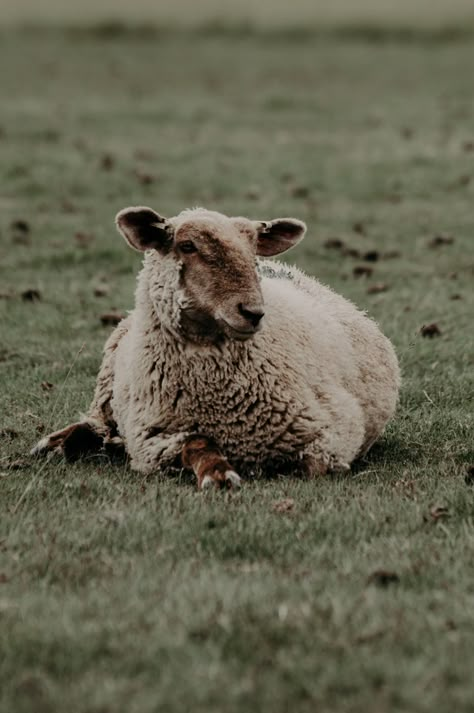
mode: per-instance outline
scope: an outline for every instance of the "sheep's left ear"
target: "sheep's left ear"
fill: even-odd
[[[257,232],[257,255],[267,257],[277,255],[286,251],[293,247],[303,238],[306,231],[306,227],[305,223],[299,220],[291,218],[284,218],[271,221],[254,222]]]
[[[116,217],[116,224],[119,231],[124,237],[131,247],[139,251],[143,252],[150,249],[154,249],[163,253],[167,252],[172,243],[174,235],[174,230],[170,222],[151,209],[151,208],[139,206],[126,208],[119,212]]]

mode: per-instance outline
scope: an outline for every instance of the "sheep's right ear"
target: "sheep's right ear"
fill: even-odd
[[[132,248],[142,252],[150,249],[154,249],[163,252],[167,252],[172,243],[173,239],[174,230],[171,224],[167,219],[162,217],[150,208],[140,206],[126,208],[120,211],[116,217],[116,224],[119,231],[124,237]]]

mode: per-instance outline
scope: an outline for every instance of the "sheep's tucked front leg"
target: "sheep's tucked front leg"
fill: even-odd
[[[187,438],[182,450],[182,463],[185,468],[191,468],[196,475],[198,482],[198,487],[202,489],[213,486],[219,488],[239,488],[241,485],[241,479],[224,457],[216,445],[210,438],[200,435],[194,435]]]
[[[74,423],[43,438],[34,446],[30,453],[34,455],[45,455],[49,457],[55,454],[63,455],[68,461],[74,461],[85,455],[100,452],[104,447],[109,454],[124,453],[125,445],[123,439],[119,436],[111,406],[114,384],[116,351],[120,341],[128,332],[130,321],[130,317],[123,320],[111,334],[105,346],[101,367],[98,375],[94,397],[88,415],[81,421]]]
[[[31,455],[49,455],[58,454],[62,455],[69,461],[74,461],[88,454],[99,452],[106,444],[116,446],[123,445],[119,437],[112,438],[106,426],[101,422],[88,419],[70,425],[63,429],[52,433],[40,440],[31,451]]]

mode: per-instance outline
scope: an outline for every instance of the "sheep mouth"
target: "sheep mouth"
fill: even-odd
[[[238,328],[233,325],[225,320],[221,320],[228,337],[237,341],[246,341],[254,336],[261,328],[261,324],[254,328],[244,329]]]
[[[180,327],[182,332],[188,339],[208,340],[213,341],[225,338],[237,341],[246,341],[254,336],[261,328],[261,323],[254,327],[249,325],[246,328],[240,325],[238,326],[225,319],[221,316],[212,316],[194,309],[181,310]]]

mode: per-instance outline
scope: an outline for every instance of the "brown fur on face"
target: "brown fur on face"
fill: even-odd
[[[174,218],[164,219],[149,208],[138,207],[122,210],[117,217],[118,228],[134,249],[153,250],[159,259],[152,261],[158,283],[156,293],[163,294],[159,281],[159,274],[166,264],[169,285],[171,264],[180,272],[175,297],[179,314],[179,326],[173,325],[187,339],[197,342],[217,342],[225,338],[246,340],[260,330],[264,313],[264,306],[256,264],[257,255],[274,255],[290,248],[304,236],[305,224],[293,219],[284,219],[272,221],[252,221],[245,218],[230,218],[216,212],[198,209],[184,211]]]
[[[256,256],[257,234],[249,220],[246,232],[240,232],[239,227],[230,219],[219,220],[199,217],[191,220],[183,220],[176,229],[173,250],[177,260],[182,262],[180,285],[184,296],[182,323],[190,329],[194,326],[200,331],[207,331],[235,339],[247,339],[259,331],[264,311],[263,299],[256,269]]]

